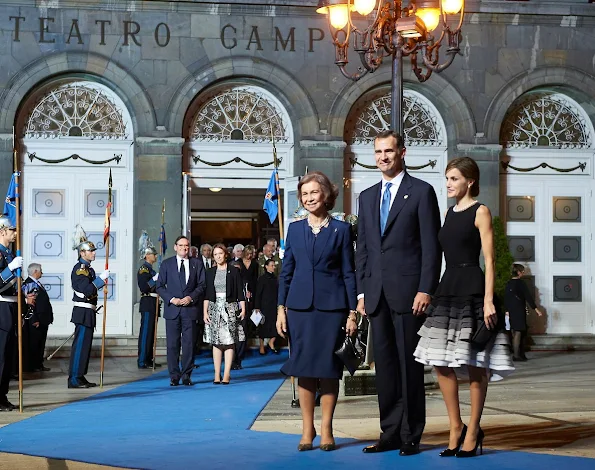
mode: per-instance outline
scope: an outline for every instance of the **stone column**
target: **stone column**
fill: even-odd
[[[469,157],[474,159],[478,164],[480,171],[480,193],[479,200],[489,208],[493,216],[499,216],[500,192],[499,182],[500,166],[500,154],[503,146],[497,144],[457,144],[457,157]]]
[[[0,191],[3,199],[5,195],[13,172],[13,138],[12,133],[0,133]]]
[[[136,142],[135,171],[135,234],[139,237],[142,230],[147,230],[152,241],[159,251],[158,239],[160,231],[162,203],[166,198],[165,227],[168,247],[164,257],[169,257],[174,255],[173,247],[175,239],[182,233],[182,147],[185,139],[174,137],[166,138],[146,137],[137,137]],[[134,311],[133,334],[138,335],[140,322],[138,310],[138,296]],[[165,336],[165,322],[161,319],[158,325],[158,336]],[[139,246],[135,245],[133,249],[137,250]],[[137,257],[138,265],[141,262]]]
[[[334,184],[338,185],[339,191],[339,195],[334,210],[339,211],[343,210],[343,201],[344,153],[346,145],[342,140],[303,140],[299,142],[299,159],[296,159],[295,175],[304,175],[306,167],[310,171],[320,171],[326,174]]]

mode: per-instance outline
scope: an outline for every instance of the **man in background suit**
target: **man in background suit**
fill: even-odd
[[[205,268],[206,269],[208,269],[212,266],[214,266],[214,262],[212,258],[212,254],[213,248],[210,244],[204,244],[200,246],[200,251],[202,258],[203,264]]]
[[[202,300],[205,290],[205,273],[203,264],[200,259],[188,257],[189,247],[189,241],[185,236],[180,236],[175,240],[174,250],[177,256],[166,259],[162,263],[157,283],[157,291],[164,302],[164,317],[166,321],[167,353],[168,368],[170,376],[170,386],[178,386],[181,378],[183,383],[188,386],[193,385],[191,378],[193,367],[194,352],[193,336],[197,318],[202,312]],[[182,348],[182,363],[180,369],[180,344]]]
[[[362,192],[359,199],[356,269],[358,292],[358,311],[370,318],[375,361],[376,379],[382,433],[378,442],[363,449],[366,454],[400,449],[400,455],[412,455],[419,452],[419,445],[425,424],[424,366],[414,360],[413,354],[419,339],[417,332],[423,323],[425,310],[438,283],[441,263],[441,253],[437,237],[440,226],[439,208],[434,190],[428,183],[410,176],[404,169],[405,147],[403,137],[392,131],[384,131],[376,137],[374,145],[376,164],[382,174],[382,181]]]
[[[45,347],[49,325],[53,323],[53,311],[48,294],[44,287],[39,281],[43,274],[41,265],[37,263],[31,263],[28,267],[28,278],[23,282],[29,292],[36,291],[36,301],[34,306],[29,306],[33,315],[25,322],[25,326],[28,330],[28,355],[29,369],[35,372],[40,371],[50,371],[51,369],[43,365]]]

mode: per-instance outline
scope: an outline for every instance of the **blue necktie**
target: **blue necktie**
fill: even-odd
[[[390,189],[392,185],[391,181],[385,184],[385,189],[383,195],[381,203],[380,212],[380,221],[381,235],[384,233],[389,213],[390,208],[391,196]]]

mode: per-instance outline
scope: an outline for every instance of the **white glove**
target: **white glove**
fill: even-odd
[[[157,273],[152,277],[153,281],[157,281],[159,276],[159,273]]]
[[[110,271],[108,270],[104,270],[100,275],[99,277],[104,281],[109,277],[110,273]]]
[[[280,248],[278,251],[278,255],[281,260],[284,258],[284,254],[285,250]]]
[[[8,268],[12,271],[14,271],[22,267],[23,265],[23,259],[21,256],[17,256],[8,264]]]

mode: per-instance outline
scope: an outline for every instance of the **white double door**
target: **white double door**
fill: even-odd
[[[501,213],[506,221],[506,230],[512,254],[516,261],[528,267],[528,273],[534,277],[536,302],[544,308],[546,315],[540,319],[531,314],[529,318],[532,331],[536,333],[563,334],[576,334],[595,333],[592,303],[593,299],[592,292],[593,285],[592,268],[594,254],[592,248],[593,221],[590,215],[593,209],[592,196],[592,179],[588,176],[503,174],[501,178],[501,188],[505,188],[501,202]]]
[[[23,173],[23,217],[23,250],[25,275],[28,264],[32,262],[41,263],[43,271],[42,282],[48,292],[54,311],[54,323],[49,327],[48,336],[68,336],[75,330],[71,320],[73,290],[71,284],[71,272],[78,258],[77,251],[73,249],[73,235],[76,224],[81,224],[91,241],[97,246],[96,259],[92,265],[98,275],[105,267],[105,248],[103,242],[104,223],[108,192],[109,166],[89,165],[83,167],[33,164],[25,166]],[[136,263],[136,248],[133,233],[133,175],[126,168],[112,167],[113,183],[113,203],[111,223],[109,268],[111,273],[108,292],[106,330],[106,335],[126,335],[132,333],[133,292],[137,289],[133,274]],[[101,335],[103,320],[103,310],[97,317],[96,335]],[[103,289],[99,293],[98,305],[103,305]]]

